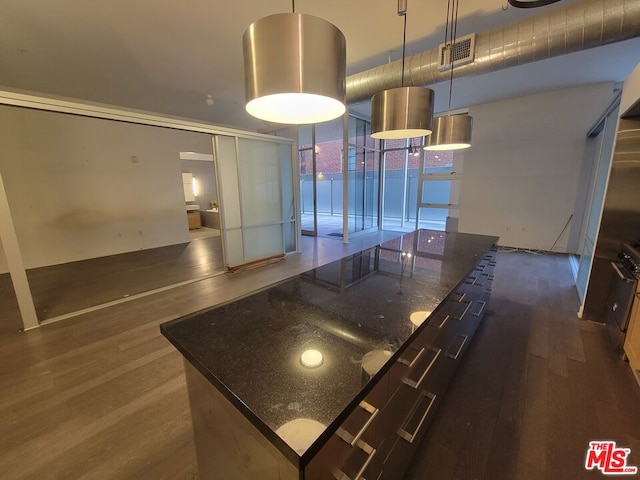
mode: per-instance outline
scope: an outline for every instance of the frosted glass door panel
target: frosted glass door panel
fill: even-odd
[[[227,230],[225,233],[226,244],[225,242],[226,265],[234,265],[242,263],[245,259],[243,245],[243,233],[241,229],[234,230]]]
[[[279,145],[269,142],[265,142],[239,138],[239,171],[241,182],[240,190],[243,222],[245,226],[261,225],[282,221],[281,174]]]
[[[293,174],[293,169],[298,168],[293,165],[293,153],[291,145],[279,145],[280,166],[282,197],[282,210],[284,245],[285,253],[295,252],[296,250],[295,198]]]
[[[240,204],[240,199],[238,185],[238,174],[236,158],[236,137],[216,136],[216,151],[219,182],[221,201],[221,215],[223,218],[223,224],[225,229],[241,228],[242,223]]]
[[[223,245],[226,264],[235,266],[272,255],[297,250],[297,229],[292,152],[292,143],[240,137],[215,136],[217,176],[221,202],[221,221]]]
[[[283,233],[281,224],[265,226],[245,229],[244,242],[245,251],[250,253],[252,258],[259,258],[281,253],[283,252]]]
[[[289,223],[284,223],[283,226],[284,243],[285,249],[285,253],[291,253],[296,251],[296,230],[294,221]]]

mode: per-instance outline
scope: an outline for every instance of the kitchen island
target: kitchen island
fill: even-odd
[[[420,230],[297,276],[233,302],[162,324],[162,333],[183,354],[194,430],[200,478],[249,479],[400,478],[436,409],[484,313],[491,290],[494,237]]]

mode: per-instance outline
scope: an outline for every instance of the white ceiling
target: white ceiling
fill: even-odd
[[[250,22],[270,14],[291,10],[291,2],[283,0],[237,0],[233,2],[194,0],[179,2],[172,0],[113,0],[101,2],[82,0],[0,0],[0,87],[33,91],[150,111],[254,130],[264,128],[265,124],[250,117],[244,110],[244,95],[241,38]],[[640,38],[472,78],[458,79],[454,84],[454,109],[481,103],[554,88],[601,81],[623,81],[640,59]],[[396,0],[297,0],[296,11],[322,17],[338,26],[346,36],[348,73],[354,73],[401,57],[402,19],[396,15]],[[407,33],[407,56],[434,47],[443,41],[447,0],[409,0]],[[458,34],[478,33],[566,4],[569,0],[538,9],[503,9],[507,2],[498,0],[462,0],[460,4]],[[436,85],[436,111],[445,110],[448,96],[448,85]],[[215,104],[209,108],[204,101],[207,94],[213,95]],[[368,104],[355,106],[363,114],[368,114]]]

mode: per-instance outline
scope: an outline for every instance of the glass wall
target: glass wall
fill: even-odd
[[[343,119],[316,125],[298,127],[301,223],[305,234],[342,237],[343,182],[346,177],[348,184],[348,230],[350,234],[382,228],[388,230],[411,231],[419,227],[444,231],[452,217],[457,220],[463,153],[450,151],[430,152],[423,150],[423,138],[387,140],[382,143],[372,138],[370,121],[349,114],[348,124],[347,161],[343,163]]]
[[[342,237],[343,232],[344,190],[344,179],[348,180],[348,233],[379,229],[380,193],[380,159],[378,147],[379,142],[370,137],[370,122],[366,120],[349,115],[348,126],[347,168],[345,174],[343,157],[344,139],[342,118],[321,124],[298,127],[301,221],[303,234]]]
[[[378,229],[379,223],[381,171],[380,167],[379,142],[371,137],[371,125],[369,121],[350,115],[348,125],[348,189],[349,194],[348,201],[348,233],[355,233],[370,230]]]
[[[448,216],[457,216],[457,200],[459,195],[461,162],[457,161],[454,167],[454,151],[429,152],[423,150],[422,138],[407,139],[385,140],[383,147],[384,175],[383,214],[382,228],[386,230],[413,231],[416,227],[437,230],[445,230]],[[425,162],[422,169],[421,162]]]
[[[448,217],[458,217],[458,202],[461,180],[461,160],[457,159],[454,164],[454,151],[441,151],[437,152],[425,151],[424,164],[420,178],[419,193],[420,197],[419,208],[419,227],[445,231]],[[456,155],[461,159],[464,152],[459,151]]]

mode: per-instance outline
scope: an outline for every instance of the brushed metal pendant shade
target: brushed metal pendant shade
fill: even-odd
[[[434,151],[457,150],[471,147],[472,124],[472,117],[468,115],[447,115],[434,118],[434,126],[432,135],[427,138],[427,143],[424,149]]]
[[[262,18],[250,25],[243,35],[246,110],[253,116],[266,121],[287,124],[306,124],[324,122],[341,116],[345,113],[346,75],[346,40],[341,31],[329,22],[314,16],[296,13],[281,13]]]
[[[423,87],[400,87],[382,91],[374,95],[371,100],[371,137],[379,139],[393,139],[410,138],[430,135],[432,131],[434,96],[433,90]]]

